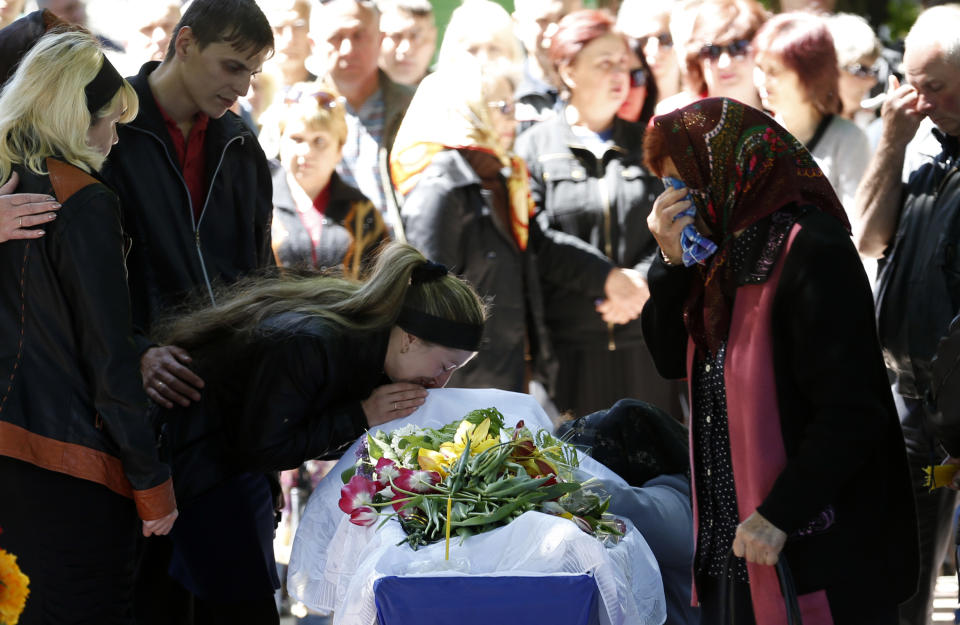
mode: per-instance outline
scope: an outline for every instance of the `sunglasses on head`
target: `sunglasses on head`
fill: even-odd
[[[502,114],[508,116],[513,114],[515,110],[515,102],[500,100],[498,101],[487,102],[487,106],[491,109],[498,110]]]
[[[725,45],[720,45],[709,43],[702,46],[698,54],[700,60],[708,60],[717,61],[725,52],[731,58],[741,58],[747,55],[750,50],[750,41],[745,39],[741,39]]]
[[[875,65],[871,66],[867,66],[856,63],[843,66],[843,70],[852,75],[862,78],[877,78],[879,74],[879,68]]]
[[[630,88],[634,88],[645,87],[647,79],[645,72],[642,68],[638,68],[629,71],[630,83]]]
[[[321,108],[329,109],[334,109],[343,98],[324,90],[320,90],[313,92],[304,92],[291,89],[284,98],[285,104],[294,104],[302,102],[309,98],[313,98]]]
[[[652,34],[641,38],[641,43],[644,47],[653,39],[657,40],[659,47],[673,47],[673,40],[671,34],[668,32],[659,32],[661,33]]]

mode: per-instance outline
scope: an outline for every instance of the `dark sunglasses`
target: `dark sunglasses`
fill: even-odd
[[[867,66],[856,63],[843,66],[843,70],[852,75],[862,78],[877,78],[879,74],[879,69],[876,65],[872,66]]]
[[[673,47],[673,40],[671,34],[668,32],[661,32],[655,34],[649,35],[640,39],[641,45],[645,47],[651,39],[655,39],[660,47]]]
[[[745,39],[741,39],[726,45],[720,45],[709,43],[702,46],[698,54],[700,60],[708,60],[717,61],[725,52],[732,58],[740,58],[746,56],[750,49],[750,41]]]
[[[498,110],[502,114],[508,116],[513,114],[515,110],[515,103],[511,101],[505,101],[502,100],[498,101],[487,102],[487,106],[492,109]]]
[[[330,110],[335,108],[343,98],[326,91],[321,90],[313,92],[303,92],[292,88],[285,96],[284,101],[287,104],[294,104],[302,102],[308,98],[314,98],[320,107]]]
[[[629,71],[630,83],[631,88],[645,87],[647,80],[647,76],[642,68],[638,68]]]

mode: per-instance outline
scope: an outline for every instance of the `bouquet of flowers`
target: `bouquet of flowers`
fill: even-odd
[[[533,510],[567,518],[583,530],[605,541],[616,542],[625,531],[624,523],[606,512],[610,500],[594,490],[589,480],[580,483],[573,474],[579,463],[575,448],[542,430],[533,435],[521,422],[511,430],[504,428],[503,416],[494,408],[470,411],[460,422],[453,422],[438,430],[408,425],[389,433],[368,434],[353,468],[344,472],[339,507],[356,525],[370,526],[381,516],[398,519],[407,536],[404,541],[414,549],[446,538],[448,542],[452,531],[462,539],[506,524],[523,513]]]
[[[0,549],[0,625],[16,625],[25,606],[28,590],[29,580],[27,576],[23,574],[16,562],[16,556],[10,554],[4,550]]]

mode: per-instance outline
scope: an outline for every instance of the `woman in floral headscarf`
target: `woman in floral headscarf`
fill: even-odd
[[[682,181],[689,189],[669,189],[656,200],[648,222],[662,253],[649,272],[651,299],[643,313],[643,328],[659,370],[667,377],[688,377],[692,400],[691,435],[697,549],[694,571],[704,622],[716,622],[728,608],[719,580],[732,580],[737,625],[786,623],[785,605],[773,566],[782,557],[793,571],[804,623],[897,623],[897,604],[914,593],[917,569],[916,524],[904,449],[876,335],[871,294],[838,198],[806,149],[765,114],[730,99],[712,97],[655,119],[644,143],[650,170]],[[690,225],[717,245],[713,255],[691,253],[689,239],[681,243],[681,233]],[[869,593],[869,603],[856,600]]]
[[[532,377],[551,385],[553,360],[545,330],[543,308],[539,285],[540,276],[592,295],[622,301],[621,292],[633,293],[636,315],[643,303],[635,303],[640,294],[626,272],[616,268],[591,246],[561,233],[544,232],[531,217],[533,207],[525,163],[511,152],[515,129],[513,94],[516,80],[511,64],[495,63],[484,67],[464,57],[455,65],[442,68],[422,81],[398,132],[391,158],[391,177],[405,198],[402,211],[406,239],[429,257],[450,267],[471,282],[492,304],[493,313],[486,327],[480,353],[451,382],[457,387],[494,388],[525,392]]]

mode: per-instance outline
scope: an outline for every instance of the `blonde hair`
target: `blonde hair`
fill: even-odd
[[[87,32],[50,32],[40,39],[24,58],[0,96],[0,180],[6,180],[15,164],[21,164],[32,172],[44,175],[45,158],[56,155],[87,172],[100,170],[106,156],[87,143],[87,133],[92,124],[112,111],[118,102],[125,111],[119,120],[122,124],[133,119],[138,111],[138,101],[135,91],[126,81],[108,103],[93,115],[88,110],[84,88],[97,76],[105,57],[97,40]]]
[[[437,64],[439,68],[448,67],[456,67],[467,53],[466,44],[480,41],[479,37],[486,36],[483,40],[497,43],[502,47],[509,62],[519,64],[523,62],[523,52],[521,44],[514,34],[514,26],[510,14],[500,5],[490,0],[466,0],[453,11],[445,31],[440,47]]]
[[[461,278],[448,274],[432,281],[412,283],[411,278],[415,269],[425,264],[427,259],[413,247],[404,243],[395,242],[384,246],[369,277],[364,282],[332,276],[282,274],[272,278],[253,278],[229,288],[229,294],[219,299],[220,304],[169,320],[156,336],[163,344],[174,344],[199,354],[205,346],[224,336],[235,336],[247,341],[264,331],[264,322],[286,313],[320,318],[348,330],[372,331],[387,329],[394,325],[402,308],[409,308],[448,320],[474,325],[482,325],[486,317],[486,306],[473,288]]]
[[[277,99],[260,117],[261,131],[258,138],[262,148],[268,157],[276,157],[280,151],[282,137],[290,123],[301,120],[308,130],[329,132],[341,145],[345,144],[348,131],[345,112],[346,101],[328,81],[301,83],[292,86],[285,97]],[[329,94],[332,99],[332,106],[327,106],[315,95],[321,92]]]

